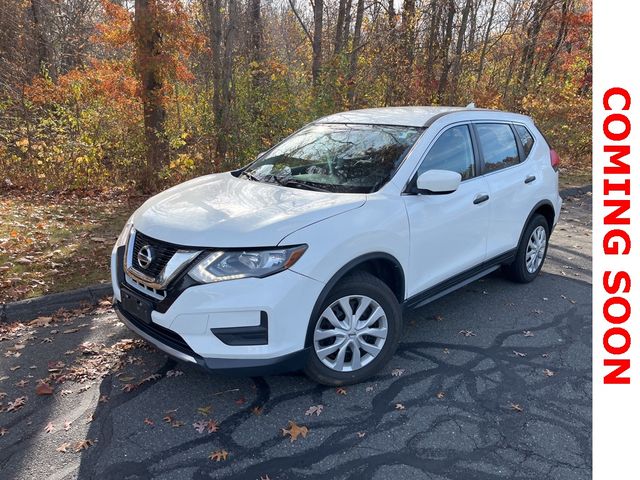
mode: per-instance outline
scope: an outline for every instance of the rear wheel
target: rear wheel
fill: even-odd
[[[318,316],[312,320],[312,348],[305,371],[309,377],[320,383],[335,386],[362,382],[383,367],[391,358],[397,347],[401,333],[402,323],[401,309],[395,296],[386,284],[376,277],[366,272],[357,272],[341,280],[333,289],[320,307]]]
[[[506,267],[506,272],[511,280],[521,283],[528,283],[534,280],[539,273],[545,260],[548,247],[549,231],[549,227],[547,221],[543,215],[536,214],[529,223],[522,237],[514,262]]]

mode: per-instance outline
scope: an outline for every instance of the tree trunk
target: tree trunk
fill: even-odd
[[[449,51],[452,39],[453,21],[455,14],[455,0],[449,0],[449,3],[447,16],[447,20],[444,39],[442,47],[442,69],[438,87],[438,101],[442,102],[444,98],[444,95],[448,81],[449,71],[451,67],[451,63],[449,60]]]
[[[157,187],[158,173],[166,162],[168,154],[168,147],[164,130],[164,124],[166,116],[162,93],[163,83],[159,67],[161,54],[161,34],[157,27],[156,9],[155,0],[135,0],[135,7],[134,30],[136,42],[136,70],[141,83],[141,95],[143,106],[145,138],[146,142],[146,163],[142,177],[141,186],[145,192],[151,192]]]
[[[343,43],[344,29],[346,9],[347,0],[339,0],[338,16],[337,19],[335,35],[334,40],[334,54],[338,54],[342,51]]]
[[[563,0],[561,9],[562,9],[560,25],[552,50],[543,72],[543,77],[547,77],[549,74],[567,34],[568,26],[568,17],[569,12],[573,7],[573,0]]]
[[[457,94],[458,80],[461,71],[462,55],[467,24],[472,3],[472,0],[467,0],[463,9],[460,26],[458,32],[458,36],[456,44],[454,60],[453,59],[452,80],[452,86],[451,93],[449,96],[449,100],[451,104],[455,103],[458,96]]]
[[[53,60],[53,52],[45,30],[45,26],[46,16],[42,0],[31,0],[31,8],[32,20],[36,39],[39,74],[45,72],[55,81],[57,74]]]
[[[360,45],[361,35],[361,30],[364,13],[364,0],[358,0],[356,10],[356,20],[355,24],[354,37],[350,58],[349,79],[350,77],[349,94],[349,99],[351,106],[354,106],[356,97],[355,92],[355,79],[357,71],[357,66],[358,52],[361,47]]]
[[[312,48],[313,52],[312,63],[312,81],[314,86],[318,85],[320,81],[322,62],[322,43],[323,21],[323,0],[316,0],[313,7],[314,17],[314,30]]]
[[[493,22],[497,0],[493,0],[488,21],[483,40],[482,48],[477,71],[476,84],[476,88],[478,87],[483,71],[485,58],[486,56],[490,34]]]

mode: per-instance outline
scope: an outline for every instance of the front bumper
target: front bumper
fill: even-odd
[[[114,306],[119,318],[125,325],[143,338],[174,358],[199,365],[213,371],[246,375],[257,375],[302,369],[305,363],[308,351],[304,346],[311,312],[325,284],[288,270],[265,278],[249,278],[203,285],[191,285],[178,292],[167,290],[169,302],[151,299],[127,283],[117,249],[112,256]],[[125,307],[127,293],[135,294],[153,305],[149,317],[143,320]]]
[[[115,303],[114,308],[119,319],[131,330],[163,352],[178,360],[197,365],[215,373],[234,374],[246,376],[252,376],[272,374],[300,370],[304,367],[309,352],[308,348],[279,357],[264,359],[230,359],[202,357],[194,352],[185,352],[183,348],[171,342],[159,338],[157,333],[132,317],[122,310],[119,303]]]

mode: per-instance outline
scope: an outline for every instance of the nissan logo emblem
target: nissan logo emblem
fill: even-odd
[[[148,245],[144,245],[146,246],[141,247],[137,255],[137,259],[138,263],[141,267],[146,269],[153,261],[153,249]]]

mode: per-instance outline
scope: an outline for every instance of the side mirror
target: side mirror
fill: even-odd
[[[416,180],[417,193],[428,194],[446,194],[455,192],[458,188],[462,178],[460,174],[456,172],[444,170],[428,170],[420,175]]]

